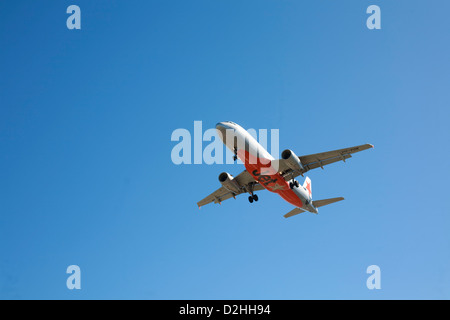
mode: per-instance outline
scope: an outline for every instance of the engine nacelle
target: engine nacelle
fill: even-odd
[[[226,172],[222,172],[219,176],[219,182],[221,183],[223,187],[230,191],[235,193],[239,193],[240,191],[240,187],[239,185],[232,175]]]
[[[287,163],[288,167],[295,171],[301,171],[304,169],[299,158],[292,150],[287,149],[283,151],[281,155],[282,159],[286,160],[286,165]]]

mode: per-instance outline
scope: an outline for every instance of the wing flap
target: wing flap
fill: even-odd
[[[347,159],[353,157],[349,154],[347,154],[341,156],[323,159],[318,158],[314,161],[304,165],[308,170],[314,169],[319,167],[323,168],[323,166],[336,162],[340,161],[344,161]]]
[[[317,163],[320,168],[320,162],[322,162],[324,165],[326,161],[331,161],[326,164],[335,162],[340,160],[344,160],[351,157],[351,154],[373,148],[373,145],[369,144],[363,144],[365,145],[353,146],[355,147],[346,148],[325,152],[313,154],[309,155],[301,156],[299,158],[302,164],[308,166],[311,164]]]

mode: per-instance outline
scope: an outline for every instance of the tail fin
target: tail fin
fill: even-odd
[[[313,201],[313,206],[317,208],[320,207],[334,203],[340,201],[344,200],[344,198],[342,197],[338,197],[336,198],[332,198],[320,200]]]
[[[312,198],[312,183],[310,178],[308,177],[306,177],[305,181],[303,185],[303,186],[308,192],[311,198]]]

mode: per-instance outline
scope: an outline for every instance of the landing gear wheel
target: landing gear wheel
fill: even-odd
[[[237,161],[237,156],[235,154],[233,157],[234,162],[235,161]]]
[[[294,183],[295,186],[298,187],[299,187],[299,182],[295,180]]]
[[[253,203],[253,199],[254,200],[252,196],[249,196],[248,199],[250,203]]]
[[[294,188],[294,184],[291,182],[289,182],[289,186],[291,190],[292,189]]]
[[[255,193],[252,197],[254,201],[258,201],[258,197]]]

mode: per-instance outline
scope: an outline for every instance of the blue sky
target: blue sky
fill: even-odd
[[[450,299],[450,214],[447,201],[450,83],[450,34],[448,30],[449,1],[199,1],[0,1],[0,299]],[[176,143],[169,139],[176,128],[193,129],[195,119],[203,121],[204,130],[223,120],[233,120],[245,128],[280,129],[280,151],[289,148],[301,155],[372,142],[376,148],[356,155],[348,161],[309,172],[315,200],[342,195],[347,200],[321,209],[320,215],[305,214],[287,220],[282,216],[293,208],[274,194],[259,191],[259,202],[250,205],[245,196],[198,210],[195,203],[220,186],[216,176],[223,170],[235,175],[244,169],[242,165],[173,165],[169,154]],[[73,3],[80,6],[82,14],[81,30],[66,29],[66,8]],[[65,269],[72,264],[80,265],[82,290],[67,290]],[[381,267],[381,290],[366,289],[366,268],[373,263]],[[382,30],[368,30],[366,8],[373,3],[381,7]]]

